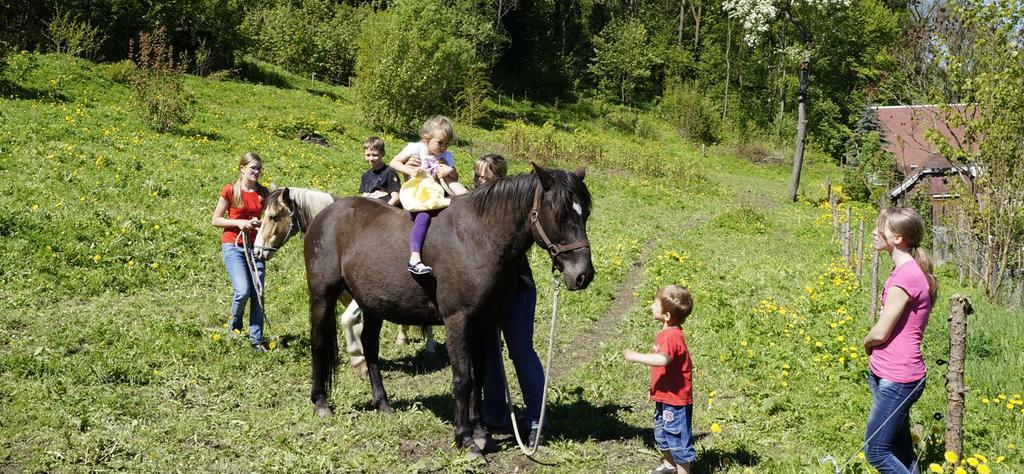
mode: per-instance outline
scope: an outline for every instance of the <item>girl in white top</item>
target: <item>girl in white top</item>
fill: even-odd
[[[446,117],[438,115],[433,117],[423,124],[420,131],[421,141],[409,143],[390,163],[390,167],[410,177],[425,174],[444,180],[455,195],[460,195],[467,192],[466,188],[458,182],[458,173],[455,169],[452,155],[448,150],[449,143],[454,134],[450,120]],[[429,274],[433,269],[422,262],[421,251],[426,232],[433,214],[438,211],[421,211],[410,213],[414,222],[410,237],[410,256],[407,269],[414,274]]]

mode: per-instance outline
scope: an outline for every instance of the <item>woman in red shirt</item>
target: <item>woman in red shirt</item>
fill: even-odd
[[[221,240],[223,259],[233,286],[234,292],[230,315],[230,330],[241,332],[244,314],[247,301],[251,303],[249,322],[249,330],[250,342],[256,350],[265,351],[267,347],[263,337],[264,310],[261,306],[246,259],[241,231],[250,246],[254,242],[263,208],[263,201],[269,190],[258,182],[263,166],[261,158],[255,153],[249,152],[242,156],[239,162],[239,176],[237,180],[222,187],[217,205],[212,216],[212,225],[223,229]],[[264,280],[265,269],[263,261],[256,259],[255,264],[261,288]]]

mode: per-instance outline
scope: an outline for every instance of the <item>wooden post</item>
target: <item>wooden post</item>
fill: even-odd
[[[845,229],[844,240],[845,238],[845,255],[848,267],[851,266],[853,258],[852,237],[852,223],[851,214],[852,208],[848,207],[846,210]]]
[[[826,202],[829,202],[831,205],[832,199],[832,187],[831,180],[830,176],[828,176],[826,182]]]
[[[877,314],[879,300],[878,295],[878,280],[879,252],[873,250],[872,255],[871,273],[870,276],[871,281],[870,286],[870,296],[868,318],[868,323],[873,323]]]
[[[967,331],[967,316],[973,313],[973,309],[968,298],[961,294],[955,294],[950,299],[949,331],[950,337],[950,343],[948,369],[946,380],[947,403],[946,410],[945,450],[955,452],[959,458],[963,456],[963,418],[965,399],[964,373]]]
[[[847,221],[842,224],[842,231],[841,235],[842,241],[842,253],[843,257],[848,265],[851,261],[850,253],[850,223]]]
[[[862,281],[863,269],[864,243],[864,222],[862,218],[859,223],[858,242],[858,247],[856,261],[856,270],[858,282],[860,285]]]
[[[839,229],[839,216],[837,206],[838,204],[835,195],[832,195],[830,202],[830,208],[832,212],[833,230],[833,240],[839,240],[839,235],[838,233]]]

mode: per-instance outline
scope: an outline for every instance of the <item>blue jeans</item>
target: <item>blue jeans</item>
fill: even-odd
[[[533,338],[537,292],[532,288],[527,291],[516,291],[509,306],[499,322],[500,332],[504,337],[508,347],[509,357],[513,363],[526,407],[526,417],[533,428],[537,424],[540,416],[544,385],[543,367],[533,346]],[[499,336],[496,332],[493,342],[485,349],[486,366],[483,387],[483,419],[487,424],[501,426],[509,422],[509,407],[506,401],[504,374],[501,370],[500,360],[502,356]]]
[[[693,445],[692,428],[692,405],[675,406],[656,401],[654,415],[654,436],[656,446],[661,450],[670,452],[674,461],[678,464],[684,464],[692,462],[696,459],[696,452]]]
[[[231,330],[242,330],[245,309],[247,301],[251,301],[249,321],[249,327],[250,343],[259,344],[263,342],[264,309],[260,305],[258,296],[251,278],[244,251],[232,243],[222,243],[222,251],[224,263],[230,277],[234,292],[230,314],[231,318],[230,325]],[[265,278],[265,264],[262,260],[256,259],[255,263],[261,287]]]
[[[896,382],[881,378],[869,371],[868,376],[868,384],[872,394],[872,407],[867,420],[865,454],[866,460],[881,473],[918,473],[917,459],[914,453],[910,429],[910,407],[920,398],[925,386],[925,379],[907,383]]]

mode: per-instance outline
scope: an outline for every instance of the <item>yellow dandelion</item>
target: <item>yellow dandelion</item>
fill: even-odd
[[[746,341],[741,341],[740,344],[741,346],[746,347],[748,344],[748,342]]]
[[[951,451],[946,451],[944,454],[944,458],[947,463],[951,464],[955,464],[958,460],[959,459],[956,453],[955,453]]]
[[[967,463],[968,464],[973,467],[977,467],[980,463],[979,460],[972,456],[966,459]]]
[[[980,453],[975,453],[974,456],[976,458],[983,463],[987,463],[989,462],[987,457]]]
[[[713,398],[717,395],[717,391],[713,390],[709,393],[709,398]]]
[[[213,341],[220,341],[221,339],[221,338],[220,334],[214,334],[211,336]]]
[[[711,432],[714,433],[720,433],[722,430],[721,426],[717,423],[712,423],[710,427]]]
[[[839,336],[835,339],[839,342],[844,342],[845,340],[844,336]]]
[[[782,368],[787,370],[791,368],[789,364],[787,363],[788,364],[783,364]]]
[[[933,473],[942,473],[943,471],[942,467],[939,465],[935,463],[931,463],[929,466],[929,471]]]
[[[277,346],[277,342],[275,341],[271,341],[269,344],[269,349],[271,350],[275,350]]]
[[[788,387],[788,382],[784,381],[782,381],[781,384],[782,387],[784,388]]]
[[[997,464],[998,463],[1002,463],[1005,459],[1005,456],[999,455],[1001,456],[997,456],[995,460]]]
[[[960,467],[957,467],[955,471],[955,474],[967,474],[967,472],[964,468]]]
[[[987,398],[984,398],[980,401],[984,404],[989,404],[990,402],[991,401]]]
[[[1007,398],[1005,394],[1001,394],[997,397],[1001,400],[1005,400]]]
[[[976,467],[977,471],[980,474],[991,474],[991,470],[988,465],[982,464]]]
[[[154,262],[149,266],[154,270],[155,270],[159,268],[159,263],[155,262]]]
[[[819,341],[818,341],[814,343],[817,348],[819,348],[823,347],[823,343]]]
[[[864,460],[865,458],[865,453],[862,451],[858,453],[857,456],[859,459]]]
[[[1015,449],[1016,449],[1016,444],[1012,442],[1008,443],[1007,447],[1012,450]]]
[[[94,255],[93,260],[95,263],[99,263],[102,259],[102,256],[97,254],[98,255]]]

